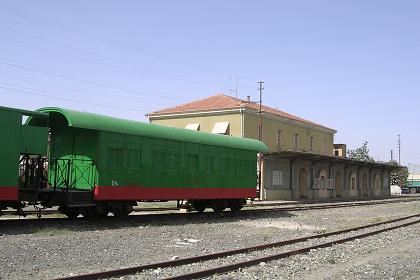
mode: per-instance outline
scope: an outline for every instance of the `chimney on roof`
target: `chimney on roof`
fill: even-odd
[[[247,102],[250,103],[250,96],[248,94],[247,98]]]
[[[334,144],[334,147],[333,152],[335,156],[346,158],[347,157],[346,150],[347,152],[346,145],[347,144]]]

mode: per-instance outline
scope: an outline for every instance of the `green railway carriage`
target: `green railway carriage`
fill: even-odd
[[[245,198],[256,197],[256,153],[268,151],[267,145],[259,141],[156,125],[114,118],[106,116],[57,108],[42,108],[37,112],[49,114],[48,125],[51,131],[49,174],[49,187],[42,196],[45,206],[59,205],[70,215],[74,214],[82,208],[90,206],[96,212],[124,212],[137,201],[164,200],[190,200],[198,211],[202,211],[208,205],[218,210],[228,207],[236,210],[241,207],[240,202]],[[26,123],[31,126],[45,127],[47,120],[33,115]]]
[[[23,124],[23,118],[26,116],[47,120],[48,115],[43,113],[4,107],[0,107],[0,154],[1,158],[0,163],[0,209],[8,206],[20,208],[20,201],[29,199],[27,195],[35,193],[37,189],[42,188],[46,183],[46,179],[43,173],[43,164],[47,153],[48,141],[48,127],[34,127]],[[24,172],[28,170],[30,165],[32,172]]]

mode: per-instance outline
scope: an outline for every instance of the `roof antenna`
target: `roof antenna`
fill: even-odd
[[[230,73],[229,78],[229,90],[230,96],[233,96],[233,91],[235,94],[235,98],[239,97],[238,96],[238,77],[235,77],[236,81],[236,87],[234,90],[232,87],[232,77]]]

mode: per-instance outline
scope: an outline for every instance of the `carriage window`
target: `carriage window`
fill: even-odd
[[[234,159],[228,159],[228,173],[231,175],[236,175],[236,160]]]
[[[113,168],[121,168],[123,167],[123,163],[124,151],[122,148],[109,148],[108,151],[108,167]]]
[[[219,166],[220,170],[219,170],[221,174],[227,174],[227,159],[225,158],[219,158]]]
[[[126,167],[132,169],[139,169],[141,164],[141,151],[138,149],[127,149],[126,154]]]
[[[198,170],[198,155],[187,154],[186,157],[186,167],[187,171],[191,173],[196,174]]]
[[[167,170],[171,171],[175,171],[179,170],[179,158],[180,160],[179,153],[177,152],[170,152],[166,153],[166,160],[165,165]]]
[[[165,153],[161,151],[153,151],[152,167],[155,171],[156,170],[164,171],[165,165]]]
[[[214,174],[214,157],[212,156],[206,156],[204,160],[204,169],[205,173],[210,174]]]

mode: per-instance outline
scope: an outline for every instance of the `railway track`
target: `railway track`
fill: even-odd
[[[361,206],[376,205],[385,204],[396,203],[405,202],[416,201],[420,200],[420,199],[406,199],[402,200],[395,200],[379,201],[357,202],[335,203],[330,204],[312,205],[308,205],[289,207],[280,207],[269,209],[265,209],[266,212],[283,210],[286,211],[302,211],[309,210],[326,209],[339,208],[354,207]],[[261,209],[255,209],[258,211]],[[249,211],[254,211],[252,210],[246,210]]]
[[[280,253],[272,254],[242,262],[237,262],[208,269],[200,270],[186,274],[174,276],[165,279],[170,280],[197,279],[234,271],[239,269],[257,265],[263,262],[267,262],[286,258],[295,255],[308,253],[312,250],[324,248],[354,240],[364,238],[384,232],[420,223],[420,214],[408,216],[397,219],[357,227],[343,230],[320,234],[278,242],[234,250],[222,252],[206,255],[156,263],[126,268],[103,271],[87,274],[64,277],[57,279],[64,280],[91,280],[125,276],[135,274],[154,269],[168,269],[181,266],[195,264],[212,260],[221,259],[240,254],[249,254],[253,252],[283,247],[289,245],[302,243],[310,240],[314,240],[334,236],[338,236],[332,241],[325,242],[310,246],[303,245],[298,248]]]
[[[298,203],[294,202],[280,203],[249,204],[245,206],[245,211],[250,212],[290,211],[298,211],[322,209],[348,207],[352,207],[368,205],[395,203],[415,201],[420,200],[420,198],[406,198],[402,199],[394,198],[383,200],[369,200],[343,201],[338,203],[313,201]],[[39,218],[43,215],[61,215],[62,213],[55,209],[45,209],[40,211],[34,210],[28,210],[24,211],[25,216],[30,216],[37,215]],[[134,208],[133,212],[136,213],[158,212],[173,211],[180,210],[175,207],[167,207],[163,208],[159,207],[160,208]],[[1,215],[8,216],[17,215],[17,210],[3,210]],[[273,207],[271,208],[262,210],[257,208],[263,208],[265,207]],[[288,206],[290,205],[300,205],[298,206]]]
[[[327,203],[316,205],[309,204],[300,206],[289,206],[283,207],[283,205],[276,207],[261,205],[261,207],[248,207],[237,213],[233,213],[229,211],[222,212],[220,215],[229,217],[232,216],[242,216],[252,214],[282,212],[288,212],[303,211],[327,209],[357,207],[384,204],[416,201],[420,200],[412,198],[399,200],[393,199],[377,201],[348,202],[344,203]],[[208,217],[216,215],[212,212],[199,213],[194,212],[186,214],[182,212],[168,212],[168,208],[139,208],[134,210],[135,214],[130,215],[124,220],[128,221],[151,222],[155,221],[157,219],[167,219],[183,217]],[[68,218],[63,215],[57,210],[48,209],[49,211],[45,218],[40,219],[28,218],[16,218],[16,216],[10,219],[4,218],[0,219],[0,225],[8,226],[23,225],[29,223],[36,224],[68,222]],[[115,219],[111,215],[101,220]],[[77,218],[76,222],[80,220],[85,220],[82,218]],[[176,208],[172,208],[169,210],[179,210]],[[51,214],[62,215],[57,217]],[[31,213],[35,214],[38,212],[34,211]]]

